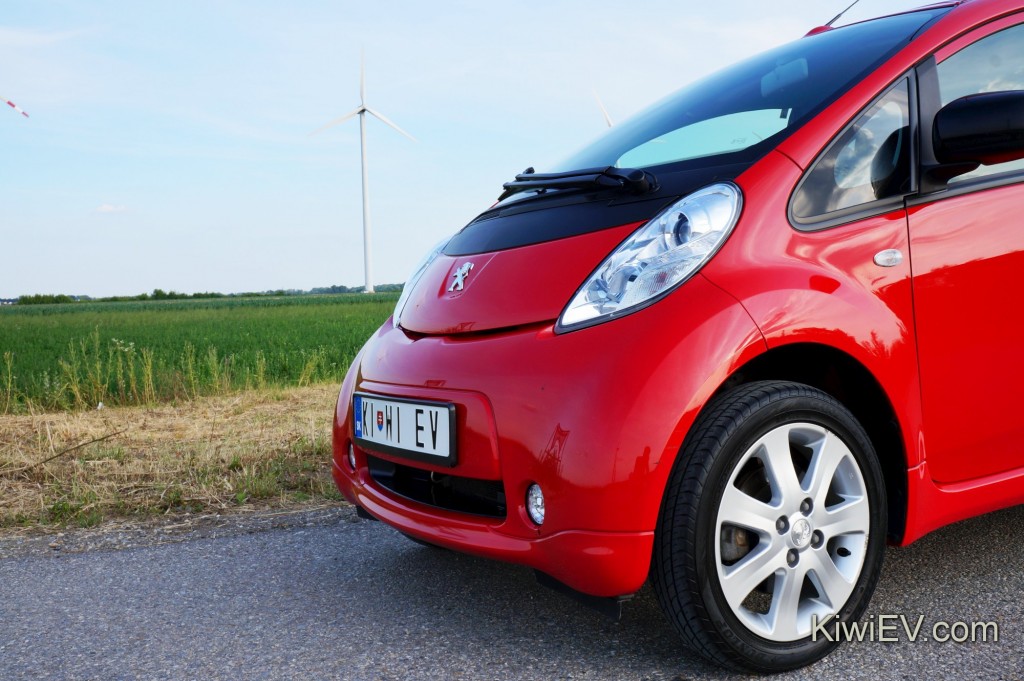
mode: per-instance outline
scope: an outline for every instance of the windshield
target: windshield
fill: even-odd
[[[608,166],[644,168],[717,156],[722,163],[751,161],[778,144],[789,130],[796,129],[907,44],[924,25],[949,9],[942,8],[906,13],[842,27],[792,42],[712,75],[677,92],[625,122],[614,127],[590,145],[546,171],[553,172]]]

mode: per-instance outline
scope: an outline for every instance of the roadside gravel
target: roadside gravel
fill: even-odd
[[[338,523],[342,519],[353,515],[351,507],[336,503],[328,505],[299,506],[289,510],[253,508],[222,513],[179,514],[142,520],[125,520],[109,521],[93,528],[76,528],[58,529],[51,527],[20,529],[0,529],[0,559],[63,553],[70,554],[101,550],[115,550],[150,547],[196,540],[223,538],[291,528],[321,526]]]

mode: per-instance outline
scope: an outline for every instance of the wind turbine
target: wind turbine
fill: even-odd
[[[371,254],[370,212],[369,207],[365,115],[370,114],[411,140],[417,140],[380,113],[366,105],[365,88],[365,60],[361,54],[360,65],[360,104],[357,108],[341,117],[330,122],[309,134],[314,135],[343,122],[355,116],[359,116],[362,181],[362,205],[365,285],[364,292],[369,293],[374,293],[372,273]]]
[[[1,96],[0,95],[0,100],[1,100],[16,111],[28,119],[29,115],[27,113],[11,101]]]

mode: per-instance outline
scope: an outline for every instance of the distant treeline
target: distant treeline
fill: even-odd
[[[365,287],[349,287],[341,285],[319,287],[308,290],[280,289],[271,291],[236,293],[227,294],[215,292],[200,292],[189,294],[156,289],[151,293],[143,293],[133,296],[116,296],[95,298],[88,296],[75,296],[63,294],[43,294],[23,295],[14,300],[0,300],[0,302],[13,303],[20,305],[58,304],[81,302],[119,302],[161,300],[208,299],[242,297],[269,297],[348,293],[361,293]],[[402,290],[404,284],[385,284],[374,287],[377,292],[396,292]]]

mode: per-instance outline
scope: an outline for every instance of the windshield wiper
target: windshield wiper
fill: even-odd
[[[657,179],[651,173],[638,169],[609,167],[603,167],[575,170],[566,172],[541,174],[535,173],[532,167],[517,175],[514,180],[503,184],[505,192],[499,197],[499,201],[517,193],[530,190],[565,189],[618,189],[640,194],[656,190],[658,186]]]

